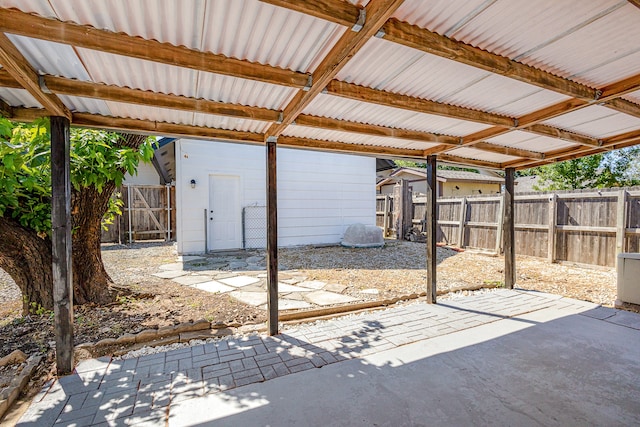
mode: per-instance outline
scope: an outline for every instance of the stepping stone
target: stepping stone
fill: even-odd
[[[201,256],[179,256],[178,255],[177,260],[181,262],[186,262],[200,260],[205,259],[205,257]]]
[[[235,277],[231,277],[223,279],[220,279],[220,282],[224,283],[224,284],[238,288],[238,287],[242,287],[259,282],[258,278],[246,276],[237,276]]]
[[[236,299],[241,302],[253,306],[259,306],[267,303],[267,296],[266,292],[252,292],[238,291],[236,290],[228,294]]]
[[[234,288],[213,280],[214,281],[210,281],[196,284],[193,286],[198,289],[213,293],[224,293],[229,292],[235,290]]]
[[[303,293],[295,292],[293,293],[289,293],[285,295],[286,299],[299,301],[303,301],[304,299],[304,295]]]
[[[280,282],[292,285],[294,285],[301,281],[297,279],[285,279]]]
[[[335,284],[329,283],[323,288],[326,292],[327,291],[338,293],[342,293],[347,287],[347,286],[339,284]]]
[[[177,263],[173,263],[160,265],[159,268],[161,270],[165,271],[170,270],[174,271],[183,269],[183,263],[179,262]]]
[[[311,292],[312,290],[313,289],[298,287],[299,286],[290,285],[286,283],[279,282],[278,285],[278,292],[281,293],[302,292]]]
[[[305,293],[305,299],[310,302],[314,304],[322,306],[335,304],[346,303],[358,300],[350,296],[338,294],[321,290]]]
[[[231,261],[233,262],[229,262],[229,268],[233,270],[238,269],[245,268],[247,267],[247,263],[243,261]]]
[[[300,283],[298,283],[298,286],[304,287],[306,288],[313,289],[317,290],[324,289],[326,285],[326,283],[321,281],[304,281]]]
[[[377,295],[379,294],[379,290],[377,289],[373,289],[374,288],[370,289],[364,289],[360,291],[360,293],[367,294]]]
[[[174,282],[184,285],[192,285],[209,281],[211,280],[211,277],[207,276],[199,275],[190,275],[188,276],[184,276],[173,279]]]
[[[165,279],[171,279],[189,274],[189,273],[182,270],[166,270],[168,271],[163,271],[159,273],[156,273],[152,274],[153,276]]]
[[[299,309],[308,308],[313,307],[308,302],[304,301],[300,301],[288,299],[279,299],[278,304],[278,311],[284,310]]]

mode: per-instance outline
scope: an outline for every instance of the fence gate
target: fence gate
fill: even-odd
[[[170,240],[175,239],[175,187],[170,185],[124,185],[116,191],[124,203],[121,214],[102,234],[102,242],[110,242],[129,243],[139,240]]]

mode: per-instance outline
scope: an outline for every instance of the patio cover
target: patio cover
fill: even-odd
[[[539,0],[357,0],[351,3],[340,0],[142,0],[120,1],[86,0],[0,0],[0,114],[20,122],[51,115],[52,131],[54,292],[59,374],[72,370],[72,327],[70,242],[69,125],[130,131],[163,136],[182,136],[267,145],[269,332],[277,334],[277,247],[276,146],[352,153],[387,158],[416,159],[427,162],[427,290],[429,302],[435,302],[436,161],[505,170],[504,228],[505,286],[513,287],[515,274],[513,177],[516,170],[640,144],[640,2],[636,0]]]

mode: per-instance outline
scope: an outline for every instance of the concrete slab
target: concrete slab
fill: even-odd
[[[211,280],[211,276],[197,275],[189,275],[187,276],[183,276],[172,279],[175,282],[180,284],[189,286],[190,285],[194,285],[194,284],[206,282]]]
[[[171,406],[169,426],[203,425],[230,426],[248,425],[309,426],[417,426],[509,425],[520,426],[559,425],[637,425],[640,421],[640,373],[634,361],[640,349],[640,335],[637,331],[583,316],[563,316],[557,311],[546,316],[508,319],[350,360],[203,397],[183,401]],[[439,396],[432,402],[427,396]]]
[[[171,279],[189,274],[189,272],[181,270],[168,270],[153,274],[152,273],[153,276],[165,279]]]
[[[245,276],[237,276],[218,280],[227,285],[232,286],[237,288],[247,286],[259,282],[259,279],[255,277]]]
[[[230,292],[236,289],[236,288],[223,284],[217,281],[211,281],[195,284],[194,287],[208,292],[215,293],[223,293]]]
[[[323,289],[327,284],[325,282],[321,281],[304,281],[297,284],[299,286],[312,289],[319,290]]]
[[[178,256],[177,259],[177,261],[182,262],[188,262],[206,259],[202,256]]]
[[[237,291],[230,292],[229,295],[241,302],[253,306],[259,306],[267,303],[267,294],[260,292],[249,292],[241,291],[235,290]]]
[[[616,315],[605,319],[608,322],[615,323],[613,324],[624,326],[638,330],[640,330],[640,315],[622,310],[617,310]]]
[[[312,306],[308,302],[304,301],[284,298],[280,298],[278,302],[278,311],[283,310],[300,309],[309,308]]]
[[[314,304],[322,306],[336,304],[352,302],[358,300],[356,298],[346,295],[336,294],[336,293],[319,290],[305,294],[305,298],[310,302]]]

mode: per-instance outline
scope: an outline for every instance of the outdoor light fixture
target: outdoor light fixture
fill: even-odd
[[[195,188],[196,187],[196,183],[195,179],[191,179],[190,183],[191,187],[191,188]]]

